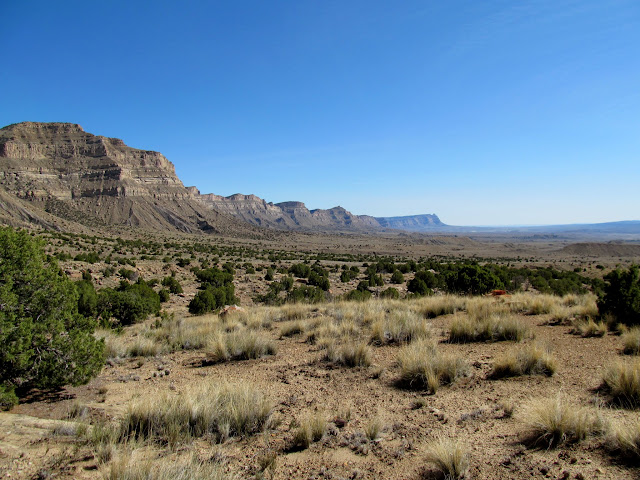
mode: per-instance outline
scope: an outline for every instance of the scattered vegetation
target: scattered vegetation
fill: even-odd
[[[506,340],[521,341],[530,335],[528,326],[520,319],[514,316],[495,313],[487,317],[480,318],[476,318],[470,315],[466,316],[460,315],[453,320],[450,327],[449,341],[456,343],[463,343],[485,341],[502,341]]]
[[[75,385],[85,383],[100,371],[104,362],[104,344],[92,336],[97,322],[78,313],[78,294],[73,284],[60,270],[55,260],[46,258],[43,243],[24,231],[16,231],[10,228],[0,228],[0,406],[7,408],[16,404],[20,392],[33,387],[44,388],[54,388],[69,384]]]
[[[197,437],[207,436],[217,441],[222,441],[230,437],[257,433],[267,426],[272,412],[272,403],[258,390],[246,384],[206,384],[184,395],[175,395],[167,394],[143,398],[131,405],[123,419],[121,426],[121,437],[152,439],[173,445]]]
[[[435,465],[438,470],[444,474],[446,479],[461,479],[465,477],[470,465],[470,455],[467,447],[458,440],[451,438],[441,436],[428,445],[427,450],[426,461]]]
[[[621,338],[623,345],[623,353],[630,355],[640,355],[640,327],[634,327],[622,334]]]
[[[458,378],[469,375],[469,367],[463,359],[452,355],[446,355],[439,352],[435,343],[426,339],[421,339],[401,348],[398,354],[398,363],[400,367],[400,374],[399,385],[410,388],[426,389],[431,393],[435,393],[440,385],[453,384]]]
[[[541,445],[547,448],[554,447],[564,443],[578,442],[592,435],[602,433],[604,426],[600,413],[592,409],[568,403],[561,395],[552,398],[535,399],[526,406],[522,414],[522,419],[530,429],[530,442],[535,445]]]
[[[602,389],[608,392],[613,398],[617,402],[625,406],[636,407],[640,405],[640,358],[634,358],[629,361],[625,361],[619,360],[609,365],[604,371],[602,381]]]
[[[550,376],[554,374],[557,368],[555,359],[551,355],[549,351],[538,344],[532,344],[525,347],[511,350],[494,362],[493,368],[490,374],[491,378],[499,378],[526,375],[545,375]]]

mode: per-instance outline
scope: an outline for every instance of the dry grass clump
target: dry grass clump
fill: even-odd
[[[113,460],[104,476],[105,480],[227,480],[231,480],[239,477],[225,472],[224,466],[217,462],[204,462],[198,459],[195,455],[176,459],[167,458],[147,459],[134,458],[129,454],[125,454]]]
[[[277,313],[277,317],[278,321],[285,321],[298,320],[307,317],[309,313],[314,307],[310,305],[300,304],[295,303],[293,304],[286,304],[276,309]]]
[[[621,337],[623,345],[623,353],[630,355],[640,355],[640,327],[634,327],[623,333]]]
[[[466,299],[466,310],[469,317],[478,321],[483,321],[493,317],[507,317],[511,312],[509,306],[504,304],[501,300],[491,297],[472,297]]]
[[[555,359],[553,358],[548,350],[537,344],[532,344],[525,347],[517,349],[513,349],[497,359],[494,364],[493,369],[490,375],[493,378],[500,378],[525,375],[545,375],[550,376],[554,374],[557,368]]]
[[[456,343],[464,343],[484,341],[502,341],[506,340],[521,341],[530,335],[530,330],[526,324],[519,318],[512,316],[506,316],[497,314],[478,319],[468,316],[458,315],[451,323],[450,328],[449,341]]]
[[[220,333],[214,337],[208,340],[205,350],[207,362],[220,362],[234,360],[240,360],[255,359],[267,355],[272,355],[276,353],[276,345],[271,339],[253,330],[242,330],[229,333]]]
[[[422,297],[415,301],[414,306],[414,310],[426,318],[434,318],[443,315],[452,314],[465,309],[467,301],[466,297],[446,294],[448,295]]]
[[[356,339],[362,335],[361,327],[352,319],[348,319],[336,320],[329,317],[326,317],[321,320],[315,322],[315,326],[309,327],[305,342],[315,344],[325,349],[337,339]]]
[[[305,328],[305,324],[299,320],[284,323],[280,328],[279,334],[280,338],[287,337],[299,334],[304,332]]]
[[[439,386],[454,383],[458,378],[469,375],[469,366],[462,358],[451,355],[446,355],[439,352],[435,343],[426,339],[421,339],[401,348],[398,354],[398,361],[401,372],[399,382],[401,386],[412,388],[426,388],[432,393],[436,392]]]
[[[630,361],[617,361],[609,365],[604,371],[602,388],[610,393],[614,400],[626,406],[636,407],[640,405],[640,358],[635,358]]]
[[[127,348],[127,356],[134,357],[149,357],[158,355],[162,350],[161,345],[155,342],[151,339],[143,337],[136,337],[133,343],[129,344]]]
[[[442,472],[447,480],[460,479],[464,478],[470,465],[470,457],[468,448],[459,441],[453,438],[439,437],[428,445],[426,458],[427,462],[434,464],[439,471]]]
[[[372,441],[375,441],[380,438],[380,436],[384,428],[384,423],[380,418],[376,416],[368,421],[365,427],[364,431],[367,438]]]
[[[538,315],[551,313],[556,306],[562,303],[562,298],[553,295],[543,294],[519,293],[512,296],[510,304],[511,311],[531,315]]]
[[[313,443],[322,439],[327,429],[327,421],[321,413],[304,417],[295,431],[290,449],[306,449]]]
[[[371,365],[372,361],[371,359],[372,355],[371,348],[365,343],[350,343],[339,345],[338,346],[334,340],[326,349],[323,359],[332,363],[349,367],[367,367]]]
[[[97,329],[94,334],[96,338],[104,340],[105,346],[105,357],[108,359],[113,359],[122,358],[127,356],[127,339],[122,335],[116,334],[113,330],[101,329]]]
[[[531,436],[529,440],[534,444],[540,444],[549,448],[568,442],[578,442],[591,435],[603,432],[604,424],[600,414],[596,410],[569,404],[559,395],[553,398],[537,399],[531,402],[523,411],[522,419],[531,429]]]
[[[159,342],[165,343],[171,351],[182,350],[201,349],[205,347],[209,339],[220,331],[222,327],[220,319],[217,315],[204,315],[177,319],[171,318],[163,323],[161,327],[152,332],[153,337]]]
[[[425,321],[422,317],[414,312],[406,311],[394,311],[386,318],[376,321],[372,326],[371,341],[379,345],[393,343],[406,343],[421,338],[429,338],[434,334],[431,325]]]
[[[272,411],[272,403],[258,390],[248,385],[241,384],[233,385],[225,384],[206,384],[186,395],[164,395],[143,398],[130,406],[121,423],[121,437],[126,438],[154,438],[172,445],[188,440],[193,437],[209,436],[219,441],[229,437],[256,433],[262,430],[268,422]]]
[[[589,318],[585,320],[577,320],[573,322],[573,326],[570,332],[575,335],[579,335],[586,338],[589,337],[603,337],[607,332],[607,326],[603,321],[597,322],[596,323],[593,319]]]
[[[622,457],[628,461],[638,463],[640,460],[640,421],[636,420],[630,423],[625,423],[617,422],[610,425],[607,431],[605,442],[607,449],[611,452]]]

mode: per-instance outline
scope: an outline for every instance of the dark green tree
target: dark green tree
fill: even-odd
[[[612,271],[604,277],[605,281],[604,294],[598,302],[598,307],[601,314],[610,314],[614,316],[618,322],[630,325],[640,325],[640,270],[637,265],[633,265],[627,270],[623,270],[617,269]]]
[[[0,398],[5,407],[17,401],[16,394],[29,388],[56,388],[69,384],[75,385],[85,383],[99,372],[104,362],[104,344],[93,336],[96,321],[78,313],[78,294],[74,285],[60,270],[55,260],[46,258],[42,242],[23,231],[18,231],[8,228],[0,228]]]

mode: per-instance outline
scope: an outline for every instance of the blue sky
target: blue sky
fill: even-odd
[[[132,147],[160,151],[172,161],[185,185],[195,185],[204,193],[252,193],[274,202],[299,199],[314,209],[340,205],[355,213],[383,216],[435,213],[448,225],[552,224],[640,219],[640,1],[384,1],[380,0],[124,2],[6,0],[0,3],[2,55],[0,125],[24,121],[62,121],[78,123],[91,133],[121,138]]]

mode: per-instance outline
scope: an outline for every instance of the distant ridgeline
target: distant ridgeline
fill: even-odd
[[[224,197],[213,194],[201,195],[197,188],[184,186],[175,173],[174,165],[160,153],[127,147],[121,139],[98,136],[85,132],[78,124],[25,122],[0,128],[0,222],[20,226],[29,223],[60,227],[60,222],[87,226],[122,225],[158,230],[176,230],[189,233],[206,232],[257,235],[264,231],[254,227],[266,227],[271,229],[313,231],[375,232],[387,228],[414,230],[424,230],[444,226],[436,215],[421,215],[406,217],[375,218],[367,215],[355,215],[340,207],[310,210],[301,202],[270,203],[253,195],[234,195]]]

